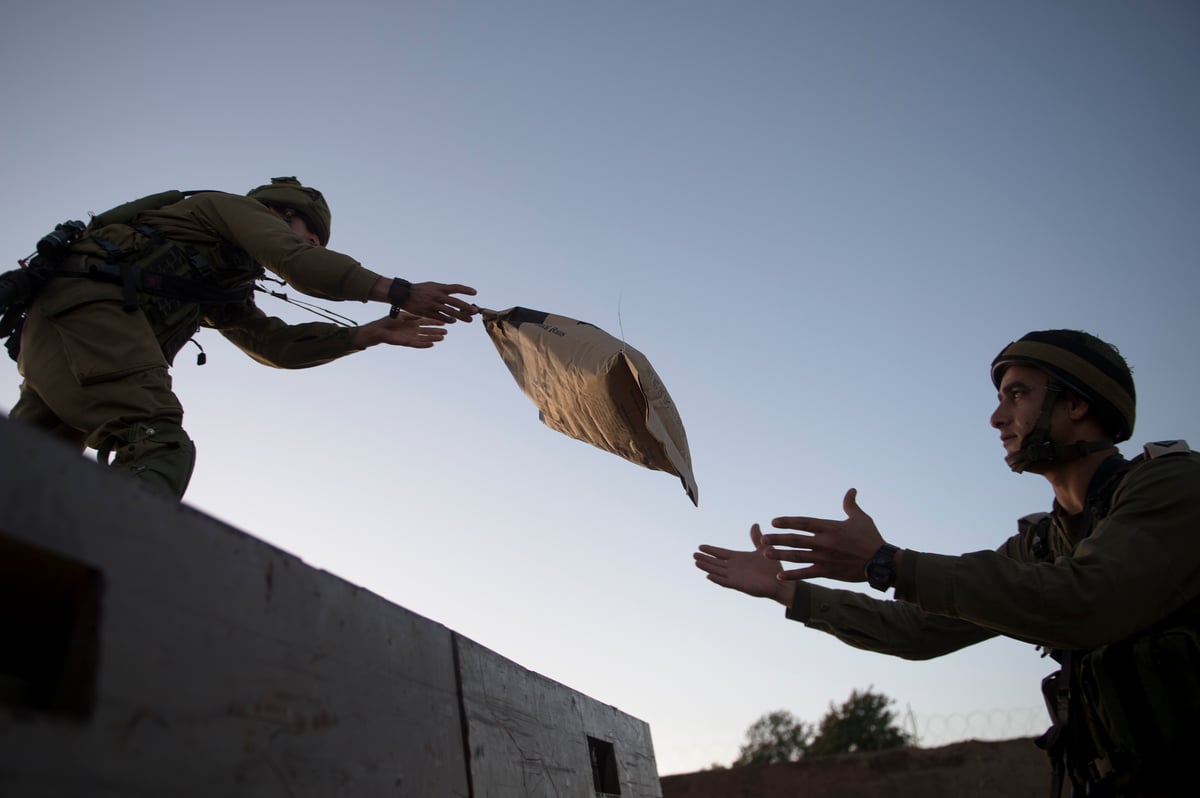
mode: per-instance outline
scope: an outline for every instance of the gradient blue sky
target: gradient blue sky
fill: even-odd
[[[698,543],[742,546],[750,524],[786,514],[836,516],[851,485],[892,543],[948,554],[994,547],[1013,531],[1016,516],[1049,507],[1049,488],[1037,477],[1011,475],[987,418],[995,402],[986,367],[999,348],[1033,328],[1086,328],[1119,345],[1134,367],[1141,399],[1135,441],[1200,436],[1196,415],[1200,218],[1200,13],[1193,2],[758,2],[454,3],[68,2],[7,2],[0,42],[2,134],[0,245],[13,267],[54,224],[167,188],[245,191],[275,175],[295,175],[324,191],[334,210],[332,245],[383,274],[473,284],[484,308],[522,305],[595,323],[647,355],[678,404],[689,437],[701,503],[693,508],[675,477],[643,469],[542,427],[478,323],[456,326],[433,351],[376,348],[314,371],[282,372],[258,366],[212,332],[200,333],[209,364],[198,368],[188,346],[173,373],[200,456],[188,503],[460,633],[527,667],[649,722],[662,775],[732,760],[750,722],[779,707],[813,722],[857,688],[875,687],[927,727],[975,712],[965,736],[1013,736],[1041,731],[1039,679],[1052,668],[1029,645],[997,640],[933,662],[908,663],[858,651],[784,619],[782,607],[712,586],[690,562]],[[0,411],[15,402],[19,376],[0,369]],[[350,302],[335,309],[366,322],[383,310]],[[298,322],[311,318],[267,297],[263,309]]]

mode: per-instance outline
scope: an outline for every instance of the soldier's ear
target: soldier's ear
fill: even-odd
[[[1090,403],[1084,398],[1073,391],[1065,391],[1064,398],[1068,411],[1069,417],[1074,421],[1080,421],[1087,415],[1090,409]]]

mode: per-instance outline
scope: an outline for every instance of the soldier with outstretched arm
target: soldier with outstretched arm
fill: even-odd
[[[24,381],[10,418],[41,427],[78,449],[96,448],[98,461],[182,498],[195,462],[195,446],[183,427],[183,408],[172,389],[170,369],[176,355],[202,326],[215,329],[257,362],[291,370],[318,366],[378,344],[427,349],[444,339],[446,323],[469,322],[479,309],[464,297],[477,293],[470,286],[384,277],[347,255],[328,249],[331,221],[330,208],[321,192],[290,177],[276,178],[243,196],[218,191],[162,192],[101,213],[88,224],[66,222],[39,243],[53,244],[31,269],[6,282],[3,330]],[[389,315],[358,327],[321,321],[292,325],[262,312],[253,300],[256,286],[268,271],[304,295],[330,300],[378,301],[391,307]]]
[[[1115,348],[1088,333],[1066,330],[1032,332],[1004,348],[991,365],[999,402],[989,421],[999,432],[1011,470],[1039,474],[1049,482],[1054,496],[1051,512],[1022,517],[1017,532],[995,550],[952,556],[922,552],[886,542],[871,517],[860,508],[853,488],[844,497],[845,520],[787,516],[773,519],[772,528],[789,531],[763,534],[757,523],[750,528],[752,551],[701,545],[693,561],[715,584],[782,603],[788,617],[859,648],[911,659],[929,659],[999,635],[1044,647],[1062,667],[1042,683],[1053,726],[1037,742],[1049,752],[1053,768],[1051,794],[1059,795],[1067,779],[1077,796],[1175,796],[1200,744],[1200,456],[1178,440],[1146,445],[1140,456],[1127,461],[1115,446],[1132,435],[1136,395],[1130,368]],[[894,601],[811,583],[815,578],[864,583],[882,592],[894,591]]]

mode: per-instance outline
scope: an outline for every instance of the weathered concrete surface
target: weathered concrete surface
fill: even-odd
[[[590,764],[590,746],[617,761],[614,785],[622,796],[661,796],[648,728],[644,723],[520,667],[441,626],[235,529],[58,447],[43,435],[0,417],[0,605],[0,731],[0,795],[14,796],[589,796],[602,774]]]
[[[660,796],[660,787],[647,725],[522,668],[460,636],[459,647],[469,745],[477,797],[514,795],[553,798],[562,795],[591,796],[605,789],[605,767],[620,775],[619,784],[609,783],[608,791],[623,796]]]

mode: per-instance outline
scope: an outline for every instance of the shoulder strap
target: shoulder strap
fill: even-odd
[[[1027,532],[1031,534],[1031,552],[1038,561],[1052,561],[1054,557],[1050,542],[1050,536],[1053,525],[1053,517],[1051,513],[1045,512],[1038,512],[1024,516],[1018,520],[1018,529],[1023,533]]]
[[[1144,462],[1166,456],[1190,453],[1192,450],[1184,439],[1146,443],[1143,447],[1143,451],[1128,461],[1118,457],[1111,458],[1103,463],[1093,478],[1093,485],[1089,487],[1089,497],[1086,511],[1092,514],[1092,525],[1103,519],[1109,512],[1113,495],[1126,475],[1133,469]]]
[[[1085,526],[1088,532],[1107,515],[1111,507],[1112,498],[1117,488],[1131,469],[1143,460],[1140,455],[1132,460],[1126,460],[1119,455],[1115,455],[1102,463],[1094,476],[1089,487],[1085,512],[1088,522]]]
[[[1153,459],[1158,457],[1167,455],[1189,453],[1192,451],[1186,440],[1179,439],[1146,443],[1143,448],[1143,454],[1146,459]]]
[[[212,193],[212,190],[196,190],[182,191],[173,189],[143,197],[127,202],[98,214],[92,216],[88,225],[88,230],[93,231],[105,226],[113,224],[129,224],[143,211],[156,210],[176,203],[192,195],[204,193]]]

